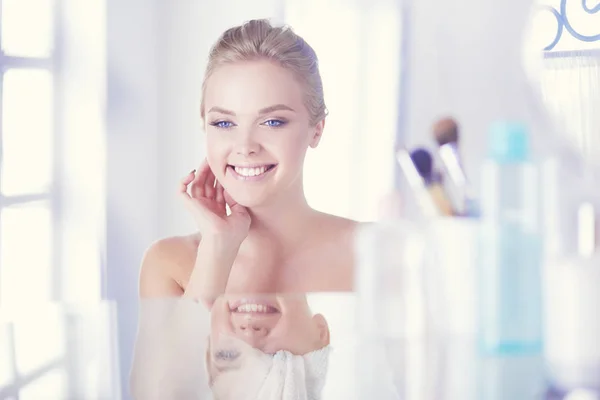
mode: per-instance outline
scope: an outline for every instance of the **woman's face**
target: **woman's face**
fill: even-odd
[[[211,329],[206,364],[210,379],[210,384],[217,399],[238,399],[249,393],[256,393],[272,365],[270,355],[282,350],[301,356],[328,346],[330,342],[329,328],[324,317],[319,314],[313,315],[310,309],[305,295],[286,294],[281,296],[270,295],[252,296],[227,296],[218,298],[211,310]]]
[[[217,68],[207,81],[204,97],[207,160],[217,179],[237,202],[247,207],[254,207],[266,204],[278,194],[285,192],[291,188],[301,189],[303,164],[307,148],[318,144],[324,123],[311,124],[309,114],[304,104],[304,92],[302,86],[294,77],[292,72],[269,61],[255,61],[230,64]]]
[[[319,314],[313,315],[308,305],[305,295],[296,295],[287,294],[279,296],[227,296],[216,301],[211,311],[211,343],[214,350],[224,350],[218,344],[221,338],[235,338],[264,353],[271,354],[284,350],[296,355],[304,355],[329,345],[329,329],[325,318]]]

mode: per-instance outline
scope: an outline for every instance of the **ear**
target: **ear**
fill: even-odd
[[[327,321],[322,314],[317,314],[313,316],[313,320],[319,332],[319,341],[322,347],[327,347],[330,343],[330,333]]]
[[[325,123],[325,119],[323,119],[316,124],[313,130],[311,139],[310,143],[310,147],[315,148],[317,147],[319,143],[323,133]]]

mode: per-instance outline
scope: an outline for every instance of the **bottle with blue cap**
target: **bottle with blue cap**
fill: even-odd
[[[478,269],[479,309],[479,342],[481,350],[488,355],[517,354],[540,354],[542,350],[542,265],[543,255],[540,184],[538,164],[531,153],[527,127],[520,123],[510,122],[496,122],[489,129],[487,157],[481,172],[481,228]]]

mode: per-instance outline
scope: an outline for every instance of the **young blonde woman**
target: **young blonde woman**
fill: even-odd
[[[315,52],[302,38],[286,27],[274,27],[266,20],[253,20],[225,31],[211,50],[203,84],[200,115],[204,124],[207,156],[200,166],[183,178],[180,187],[181,197],[197,224],[198,233],[187,237],[171,237],[156,242],[148,249],[141,268],[140,293],[142,298],[183,296],[203,301],[210,306],[220,294],[332,291],[350,291],[353,287],[353,236],[357,222],[313,210],[308,204],[303,189],[303,166],[307,150],[318,146],[324,132],[326,112],[322,83]]]
[[[307,362],[315,355],[324,355],[329,345],[329,328],[324,317],[309,311],[304,293],[351,291],[353,287],[353,243],[357,222],[316,211],[308,205],[303,188],[303,167],[307,150],[318,146],[325,127],[326,110],[317,58],[312,48],[289,28],[272,26],[267,20],[253,20],[224,32],[211,50],[204,79],[200,115],[205,129],[206,157],[200,166],[182,179],[179,190],[182,199],[199,228],[195,235],[161,239],[148,249],[141,266],[140,283],[141,309],[138,335],[131,378],[131,391],[138,399],[205,398],[209,390],[220,398],[235,398],[240,390],[245,393],[252,388],[237,379],[260,370],[243,360],[278,360],[260,355],[286,352]],[[312,383],[298,382],[300,390],[319,392],[324,380],[325,368]],[[252,350],[244,352],[230,346],[237,341]],[[277,391],[282,382],[270,382],[276,387],[260,389]],[[208,366],[205,376],[201,364]],[[192,300],[206,304],[206,309]],[[230,383],[233,375],[237,385]]]

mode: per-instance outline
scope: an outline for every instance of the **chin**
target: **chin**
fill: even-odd
[[[233,191],[229,192],[232,198],[239,204],[247,208],[254,208],[258,207],[263,206],[268,203],[269,196],[264,193],[252,193],[248,191]]]
[[[281,177],[277,176],[272,172],[266,179],[255,181],[246,181],[240,180],[228,172],[225,177],[224,181],[224,186],[229,195],[239,204],[247,208],[255,208],[265,206],[273,201],[276,194],[282,189],[280,183]]]

